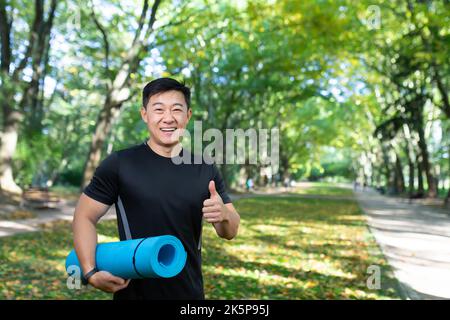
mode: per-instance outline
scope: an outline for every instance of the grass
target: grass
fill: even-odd
[[[57,185],[50,188],[50,191],[54,194],[60,197],[70,200],[78,200],[78,198],[80,193],[80,189],[79,187],[71,186]]]
[[[11,212],[5,213],[1,213],[1,219],[10,220],[11,220],[32,219],[37,217],[36,213],[26,209],[18,209]]]
[[[395,290],[396,282],[392,277],[388,266],[366,225],[364,217],[354,201],[341,199],[303,199],[299,197],[259,197],[238,200],[235,204],[242,217],[239,236],[231,242],[217,238],[212,227],[205,224],[203,243],[203,269],[206,298],[211,299],[379,299],[400,298]],[[0,299],[111,299],[111,295],[89,288],[78,290],[67,290],[64,260],[72,245],[70,226],[67,222],[59,222],[40,232],[13,236],[0,239]],[[371,265],[381,266],[381,290],[371,290],[366,287],[367,269]],[[99,224],[100,241],[116,241],[116,221],[106,221]],[[327,193],[331,189],[318,187],[315,192]]]
[[[314,182],[310,187],[304,188],[296,188],[295,191],[296,194],[311,195],[335,196],[343,196],[347,197],[349,196],[353,196],[353,191],[349,188],[345,188],[337,187],[330,183],[318,182]]]

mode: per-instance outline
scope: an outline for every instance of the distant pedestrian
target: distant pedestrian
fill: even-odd
[[[290,180],[287,176],[284,180],[284,186],[285,188],[289,188],[290,186]]]
[[[247,191],[249,191],[253,190],[253,185],[254,187],[253,180],[250,178],[248,178],[246,182]]]

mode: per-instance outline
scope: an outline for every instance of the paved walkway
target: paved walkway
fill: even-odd
[[[40,230],[40,225],[51,222],[61,220],[72,221],[74,211],[76,204],[76,200],[62,200],[55,209],[37,210],[33,210],[36,214],[36,218],[28,219],[17,219],[19,220],[3,219],[0,214],[0,237],[12,236],[19,233],[28,232],[32,232]],[[296,197],[313,198],[336,199],[336,197],[331,196],[309,195],[290,194],[289,191],[295,190],[291,188],[287,189],[283,187],[270,187],[263,190],[258,190],[251,193],[239,194],[230,194],[231,200],[237,200],[241,198],[256,197],[272,195],[283,197]],[[4,211],[6,213],[14,211],[18,209],[17,206],[9,204],[2,204],[0,207],[0,211]],[[102,219],[115,219],[116,217],[114,205],[113,205]],[[308,187],[311,183],[302,183],[302,187]],[[354,199],[351,197],[342,197],[339,199]]]
[[[37,217],[31,219],[9,220],[0,220],[0,237],[11,236],[19,233],[36,231],[40,230],[40,225],[51,222],[61,220],[72,221],[75,207],[76,205],[76,201],[67,201],[63,200],[57,209],[35,210]],[[113,205],[102,219],[115,219],[115,210]]]
[[[422,206],[417,204],[409,204],[407,200],[382,196],[371,190],[364,192],[357,192],[356,197],[360,205],[367,214],[370,228],[388,261],[393,268],[395,276],[399,281],[404,295],[410,299],[450,299],[450,212]]]
[[[74,200],[62,200],[56,209],[34,210],[36,214],[36,218],[28,219],[8,220],[0,218],[0,237],[12,236],[19,233],[39,231],[41,223],[42,224],[60,220],[72,221],[76,203]],[[237,200],[241,198],[254,197],[273,195],[284,197],[299,196],[299,195],[284,193],[288,190],[284,188],[270,188],[272,189],[261,191],[255,191],[254,193],[238,194],[240,195],[230,194],[231,200]],[[111,207],[102,220],[107,219],[107,220],[116,218],[115,207],[111,205]],[[16,211],[17,207],[12,205],[4,205],[0,208],[6,212]],[[303,195],[306,198],[316,198],[321,196]]]

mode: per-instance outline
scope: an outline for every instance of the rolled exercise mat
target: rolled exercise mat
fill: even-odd
[[[187,258],[187,254],[180,240],[174,236],[166,235],[153,237],[98,244],[96,248],[96,265],[99,271],[107,271],[116,276],[126,279],[153,278],[169,278],[175,276],[184,268]],[[71,275],[68,267],[75,266],[80,267],[78,258],[74,249],[73,249],[66,258],[66,271]]]

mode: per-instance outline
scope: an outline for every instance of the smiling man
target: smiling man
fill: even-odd
[[[143,105],[141,109],[141,115],[148,128],[150,138],[145,142],[127,149],[114,152],[104,159],[96,170],[92,179],[81,195],[75,210],[73,222],[74,245],[84,274],[92,286],[104,291],[114,293],[114,299],[204,299],[203,280],[201,269],[201,247],[202,219],[213,225],[219,237],[230,240],[237,235],[240,219],[226,192],[224,183],[215,165],[205,164],[177,164],[171,157],[184,155],[184,150],[178,140],[178,132],[185,129],[192,115],[190,104],[190,89],[176,80],[169,78],[161,78],[150,82],[143,88]],[[187,262],[182,272],[173,278],[165,279],[121,279],[105,271],[96,271],[95,252],[97,241],[96,224],[113,203],[116,208],[120,240],[143,238],[168,234],[179,237],[187,252]]]

